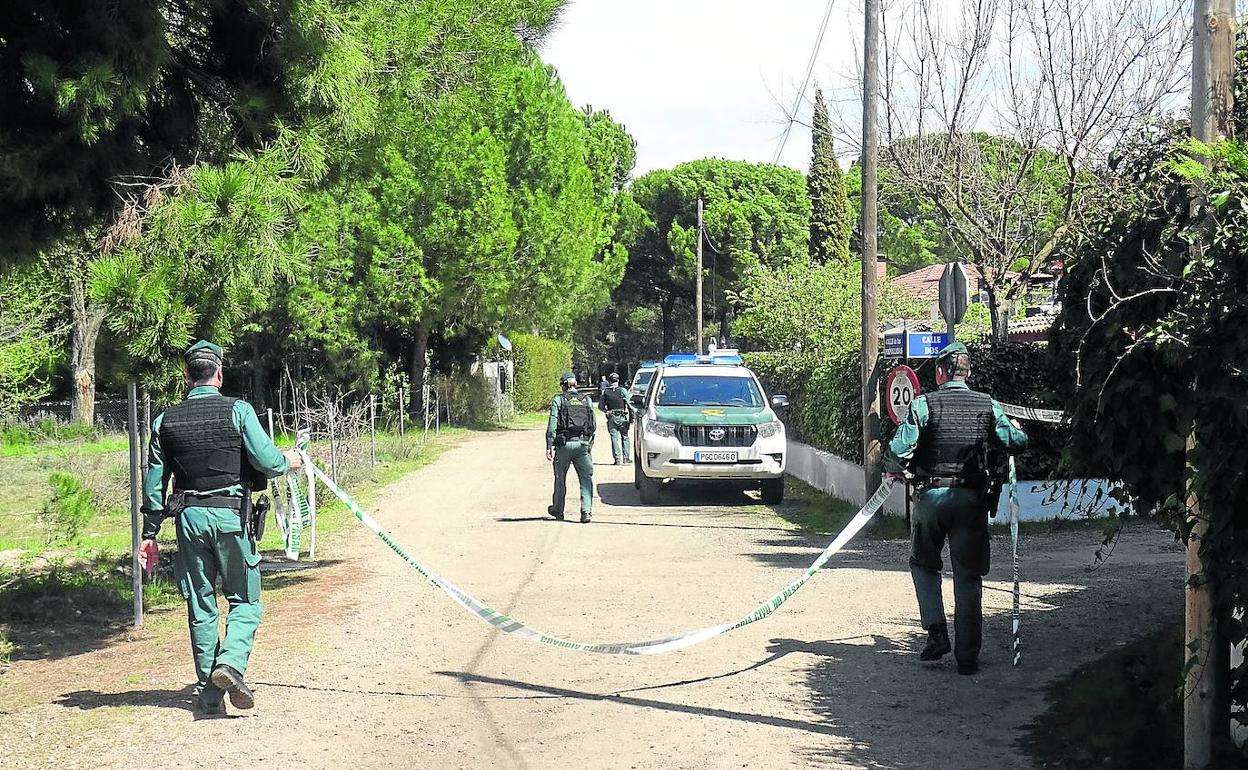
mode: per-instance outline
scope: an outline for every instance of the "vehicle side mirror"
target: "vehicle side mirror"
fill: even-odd
[[[785,395],[775,395],[771,397],[771,404],[773,408],[787,408],[789,405],[789,398]]]
[[[633,406],[638,407],[642,407],[644,402],[644,394],[639,393],[633,394],[630,398],[630,402]]]

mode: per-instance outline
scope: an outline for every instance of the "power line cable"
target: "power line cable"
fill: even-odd
[[[826,8],[814,46],[811,53],[802,83],[799,89],[787,124],[773,158],[772,164],[777,164],[783,152],[795,121],[797,112],[809,84],[834,5],[835,0],[828,0]]]

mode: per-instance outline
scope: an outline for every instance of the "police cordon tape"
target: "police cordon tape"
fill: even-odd
[[[534,629],[484,604],[433,571],[409,554],[370,516],[318,467],[313,464],[307,454],[301,450],[303,460],[334,495],[346,505],[353,515],[413,568],[470,613],[501,631],[545,645],[574,651],[606,654],[643,655],[667,653],[693,646],[764,619],[772,614],[794,594],[859,532],[882,507],[893,485],[892,480],[885,480],[874,494],[802,575],[738,620],[640,642],[594,644],[571,641]]]
[[[1021,419],[1050,423],[1061,423],[1065,418],[1064,411],[1027,407],[999,402],[1003,413],[1009,416]]]

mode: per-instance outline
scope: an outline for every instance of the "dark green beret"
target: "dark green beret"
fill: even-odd
[[[184,354],[184,362],[189,365],[193,362],[203,360],[212,360],[219,364],[223,362],[223,351],[221,347],[211,342],[201,339],[189,347]]]
[[[964,354],[969,355],[969,351],[963,343],[955,341],[942,348],[937,355],[937,359],[941,359],[956,354]]]

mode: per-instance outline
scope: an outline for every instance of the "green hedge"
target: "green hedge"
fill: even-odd
[[[749,353],[744,357],[770,394],[783,393],[791,398],[791,406],[783,416],[790,437],[833,453],[846,460],[861,464],[860,352],[856,350],[802,354],[782,353]],[[971,387],[992,395],[996,400],[1026,406],[1061,408],[1054,395],[1057,374],[1051,370],[1044,348],[1029,344],[1003,344],[968,343],[972,359]],[[1018,458],[1018,470],[1021,477],[1041,479],[1059,475],[1058,467],[1070,435],[1066,427],[1029,422],[1023,425],[1031,440],[1030,449]],[[936,389],[934,361],[911,362],[918,374],[923,392]],[[883,440],[890,440],[895,428],[885,412],[881,427]],[[1096,475],[1095,470],[1070,468],[1060,474],[1068,476]],[[886,362],[881,379],[892,366]]]
[[[567,343],[531,335],[520,335],[511,336],[516,364],[514,402],[518,412],[548,411],[552,398],[559,393],[559,376],[572,369],[572,347]]]

